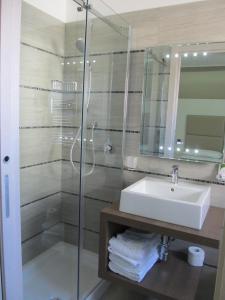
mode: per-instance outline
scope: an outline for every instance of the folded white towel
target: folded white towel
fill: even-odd
[[[110,253],[109,256],[110,261],[114,264],[122,268],[127,271],[137,274],[141,273],[152,259],[154,259],[155,256],[158,256],[159,252],[158,250],[158,246],[155,246],[150,252],[148,256],[141,261],[137,262],[135,265],[131,263],[125,259],[115,254]]]
[[[159,256],[158,253],[158,251],[156,251],[151,257],[147,263],[143,266],[141,270],[127,270],[119,265],[111,261],[109,262],[109,266],[110,270],[123,276],[129,279],[134,281],[141,282],[144,278],[147,273],[154,265],[157,261]]]
[[[139,261],[144,259],[149,253],[152,248],[155,244],[155,238],[158,236],[155,234],[150,237],[152,238],[146,238],[142,236],[135,233],[135,234],[124,232],[126,233],[120,234],[119,234],[115,237],[111,238],[109,242],[109,251],[113,253],[118,255],[119,254],[134,260],[138,260]]]
[[[117,259],[117,258],[122,260],[123,262],[129,266],[138,268],[141,266],[139,265],[145,264],[146,260],[152,255],[152,252],[156,249],[158,252],[158,248],[160,243],[160,235],[159,237],[158,235],[151,239],[151,248],[148,249],[148,253],[146,250],[146,256],[145,256],[141,259],[134,259],[126,255],[124,255],[119,252],[113,247],[109,246],[108,249],[110,254],[109,257],[112,261],[112,258]]]

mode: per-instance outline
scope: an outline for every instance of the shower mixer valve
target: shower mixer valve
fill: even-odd
[[[107,153],[111,153],[113,149],[112,143],[111,142],[109,138],[108,138],[105,144],[104,145],[104,152]]]

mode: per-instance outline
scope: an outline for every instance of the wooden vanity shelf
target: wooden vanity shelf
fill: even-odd
[[[100,238],[99,265],[99,276],[104,279],[117,283],[122,284],[137,291],[151,295],[163,300],[194,300],[197,289],[202,268],[198,268],[192,267],[187,263],[187,259],[184,254],[170,251],[167,263],[161,262],[157,263],[149,272],[141,283],[134,282],[109,270],[108,265],[108,243],[110,238],[123,231],[127,228],[134,228],[148,232],[153,232],[169,236],[194,243],[215,248],[219,248],[224,222],[224,214],[225,210],[220,208],[211,207],[201,230],[197,230],[164,222],[137,216],[121,212],[117,209],[113,208],[106,208],[101,211]]]

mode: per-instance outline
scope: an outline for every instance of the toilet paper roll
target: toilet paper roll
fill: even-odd
[[[204,262],[205,256],[205,251],[201,248],[192,246],[188,248],[188,262],[191,266],[202,267]]]

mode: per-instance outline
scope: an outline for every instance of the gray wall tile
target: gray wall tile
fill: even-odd
[[[111,203],[109,203],[92,199],[86,198],[85,199],[85,228],[90,230],[92,231],[99,232],[100,230],[100,213],[103,208],[111,206]]]
[[[64,224],[64,242],[69,243],[75,245],[79,244],[78,243],[78,227],[72,226],[74,225]]]
[[[140,49],[156,45],[165,45],[177,43],[216,41],[225,41],[225,33],[219,29],[224,25],[224,0],[216,0],[214,1],[205,1],[194,3],[153,9],[123,14],[123,18],[131,25],[133,34],[132,41],[132,49]]]
[[[20,88],[20,127],[45,126],[61,126],[62,115],[61,110],[58,110],[56,112],[57,104],[60,106],[62,102],[62,94],[58,93],[47,92],[43,91],[25,88]],[[53,104],[56,110],[52,111],[51,108],[51,100],[54,100]]]
[[[53,52],[53,53],[63,55],[64,53],[64,42],[65,28],[65,24],[57,19],[43,12],[23,1],[22,4],[22,33],[21,31],[22,42],[27,43],[40,48]]]
[[[79,196],[65,193],[63,191],[62,196],[62,222],[78,226],[79,222]]]
[[[83,242],[83,248],[87,250],[89,250],[93,252],[98,253],[99,245],[99,234],[92,232],[91,232],[87,230],[83,230],[84,237]],[[71,244],[76,245],[77,245],[78,241],[78,227],[73,226],[66,224],[64,226],[64,241]]]
[[[97,18],[90,20],[91,28],[91,34],[90,53],[110,52],[116,49],[118,51],[127,50],[127,41],[123,38],[127,33],[127,27],[124,30],[125,35],[121,35],[116,31],[102,21]],[[82,21],[78,22],[66,23],[66,31],[65,40],[66,56],[76,55],[80,54],[76,48],[74,42],[77,38],[84,37],[85,22]],[[118,20],[116,16],[114,19],[118,25]],[[111,16],[106,18],[111,19]],[[112,19],[113,21],[113,16]]]
[[[60,191],[61,191],[61,161],[59,162],[49,163],[47,164],[30,167],[21,170],[20,174],[21,182],[21,203],[22,205],[36,200]]]
[[[27,241],[22,244],[22,252],[23,264],[24,264],[36,257],[38,255],[45,251],[60,241],[63,241],[64,228],[63,224],[59,223],[43,233],[40,234]]]
[[[124,93],[113,93],[115,94],[107,93],[91,93],[89,108],[86,123],[88,127],[94,120],[96,123],[98,128],[117,129],[122,129],[123,125],[123,117],[124,97]],[[81,104],[82,99],[81,95],[77,95],[72,96],[68,96],[64,99],[69,102],[72,106],[72,108],[63,111],[63,121],[64,119],[63,125],[76,126],[80,126],[81,118],[81,108],[82,102]]]
[[[20,165],[25,166],[61,159],[61,144],[57,141],[59,136],[61,136],[61,128],[36,128],[32,129],[20,129]]]
[[[120,195],[122,184],[122,172],[120,169],[116,169],[96,166],[93,174],[85,178],[84,185],[84,190],[85,196],[87,196],[99,199],[110,202],[117,201],[120,199]],[[63,162],[62,171],[62,190],[68,192],[75,193],[79,193],[79,179],[78,174],[75,174],[69,162]],[[89,168],[86,170],[90,170],[90,166],[86,166]]]
[[[48,229],[54,225],[60,222],[61,218],[61,195],[59,192],[57,195],[51,196],[39,201],[32,203],[21,208],[21,217],[22,223],[21,221],[22,231],[22,241],[30,238],[35,235]]]
[[[103,208],[112,205],[109,203],[104,201],[100,201],[96,199],[92,199],[85,197],[84,200],[84,220],[85,228],[95,232],[99,232],[100,228],[99,229],[100,223],[100,213]],[[68,223],[69,224],[78,226],[78,222],[79,202],[79,198],[78,196],[64,193],[62,193],[62,222]]]
[[[64,60],[53,55],[22,45],[21,48],[21,69],[20,73],[21,79],[20,81],[21,85],[51,89],[51,80],[63,80],[63,68],[62,61]]]
[[[99,253],[99,234],[85,230],[84,233],[84,249],[86,249],[93,252],[98,253]]]
[[[94,144],[95,158],[96,164],[99,164],[109,166],[118,167],[122,167],[122,132],[116,132],[101,130],[94,130]],[[63,136],[68,138],[68,140],[64,141],[62,147],[62,155],[63,159],[70,160],[70,153],[73,142],[78,130],[79,129],[63,129]],[[84,148],[85,154],[85,161],[92,164],[93,162],[93,151],[92,134],[92,130],[87,130],[84,136],[87,141]],[[73,161],[80,161],[80,143],[78,139],[73,149]],[[112,152],[105,152],[104,149],[107,144],[112,144]],[[69,139],[73,138],[73,140]]]
[[[130,61],[129,80],[129,90],[134,91],[142,91],[143,87],[144,75],[144,52],[132,53],[131,51],[130,57]]]

